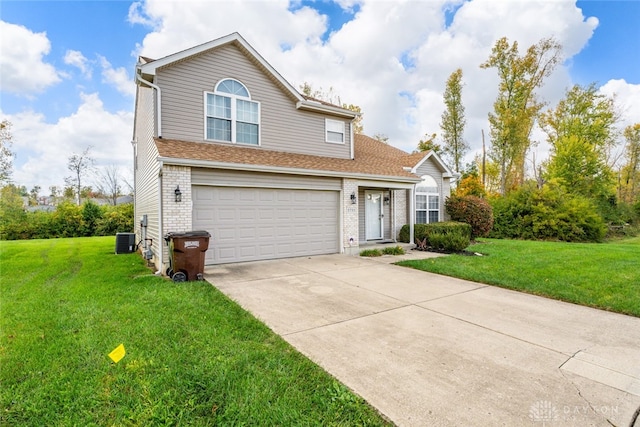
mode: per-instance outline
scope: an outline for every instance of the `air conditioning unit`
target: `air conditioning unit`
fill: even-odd
[[[135,250],[135,233],[116,233],[115,253],[118,254],[133,253]]]

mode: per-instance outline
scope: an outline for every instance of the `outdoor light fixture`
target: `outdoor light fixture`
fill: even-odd
[[[390,197],[388,196],[384,196],[384,199],[383,200],[385,205],[389,205],[390,203]]]
[[[356,204],[357,202],[357,198],[355,192],[352,192],[351,196],[350,197],[352,204]]]
[[[180,191],[179,186],[177,186],[175,190],[175,201],[176,203],[181,202],[182,194],[181,189]]]

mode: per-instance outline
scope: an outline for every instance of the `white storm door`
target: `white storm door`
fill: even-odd
[[[383,221],[382,192],[367,192],[365,194],[365,216],[366,240],[371,240],[382,239],[383,229]]]

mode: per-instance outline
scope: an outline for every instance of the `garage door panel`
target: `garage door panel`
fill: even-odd
[[[212,220],[227,221],[235,222],[236,214],[236,210],[231,208],[227,208],[217,207],[215,211],[213,210],[209,211],[214,214],[210,216]],[[197,217],[202,214],[198,213],[202,211],[198,209],[197,212],[198,212]],[[212,209],[217,206],[219,205],[212,205]],[[195,207],[194,205],[194,210],[196,210]]]
[[[332,253],[339,252],[338,199],[339,192],[331,190],[306,190],[193,186],[194,211],[193,218],[194,229],[208,230],[213,235],[206,256],[206,263],[211,264]]]

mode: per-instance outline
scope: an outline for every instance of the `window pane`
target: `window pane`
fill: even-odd
[[[236,142],[241,143],[256,145],[258,145],[258,125],[254,124],[238,122],[237,121],[236,128],[237,137]]]
[[[438,211],[429,211],[429,223],[439,222],[439,215]]]
[[[432,210],[438,210],[439,208],[439,197],[430,195],[429,198],[429,209]]]
[[[426,220],[427,218],[427,212],[425,211],[416,211],[416,223],[420,224],[424,224],[428,222]]]
[[[217,95],[213,95],[213,98],[211,102],[208,102],[208,115],[227,119],[231,119],[231,98],[226,97]]]
[[[331,142],[342,143],[344,142],[344,135],[341,133],[334,132],[328,131],[327,134],[327,141]]]
[[[249,94],[246,88],[240,83],[234,80],[227,79],[221,82],[217,87],[217,91],[236,95],[240,96],[249,97]]]
[[[422,177],[423,181],[416,186],[416,192],[427,193],[438,193],[438,185],[434,178],[428,175]]]
[[[237,106],[236,117],[238,121],[246,122],[251,123],[258,123],[258,104],[254,102],[241,100],[237,100]]]
[[[231,120],[226,120],[207,117],[207,139],[211,139],[227,141],[231,141]]]
[[[426,210],[427,208],[427,196],[423,195],[416,195],[416,209]]]

